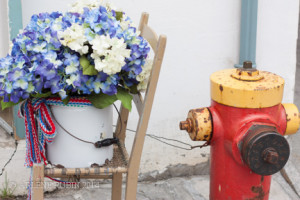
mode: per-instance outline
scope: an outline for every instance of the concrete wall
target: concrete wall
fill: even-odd
[[[209,75],[217,70],[231,68],[238,62],[239,50],[240,5],[240,1],[236,0],[190,0],[182,1],[176,0],[170,1],[154,0],[150,1],[144,0],[111,0],[115,5],[123,9],[138,24],[141,11],[150,12],[149,24],[159,33],[168,35],[168,42],[149,126],[147,133],[179,140],[195,145],[201,144],[201,142],[191,142],[187,134],[179,130],[178,123],[186,118],[188,110],[193,108],[210,106],[209,81]],[[296,44],[297,38],[299,1],[293,0],[264,0],[259,2],[257,46],[257,65],[259,70],[267,70],[276,73],[286,79],[284,102],[293,102],[296,60]],[[177,149],[158,142],[147,136],[142,158],[141,173],[155,170],[162,171],[169,165],[184,164],[192,165],[207,161],[209,154],[209,148],[199,149],[188,151]],[[25,25],[33,13],[54,10],[65,10],[67,4],[74,1],[50,0],[22,0],[23,6],[23,20]],[[137,113],[133,109],[128,127],[134,129],[136,125]],[[128,146],[132,145],[133,133],[128,132]],[[5,41],[1,28],[0,42]],[[1,4],[0,10],[4,9]]]

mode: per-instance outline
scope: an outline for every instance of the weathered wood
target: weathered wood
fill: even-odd
[[[142,115],[139,120],[137,131],[132,149],[130,158],[129,163],[127,175],[126,194],[125,196],[127,200],[136,199],[137,185],[138,174],[139,170],[142,151],[145,137],[151,112],[154,96],[156,89],[163,58],[166,44],[166,36],[160,35],[157,47],[155,51],[155,55],[152,72],[150,77],[150,81],[147,89],[144,102],[142,111]]]
[[[147,25],[144,25],[142,33],[142,35],[149,43],[153,50],[154,49],[157,47],[158,40],[158,37],[156,33],[154,32],[152,28]]]
[[[148,24],[149,14],[144,12],[143,14],[142,12],[141,21],[140,19],[139,29],[141,33],[141,37],[142,35],[149,43],[153,50],[154,49],[157,47],[158,37],[156,33],[154,32],[152,28],[148,26]]]
[[[133,100],[136,106],[139,116],[143,115],[142,114],[143,104],[143,98],[141,94],[139,93],[134,95],[133,96]]]
[[[138,30],[142,33],[140,34],[143,35],[144,27],[144,26],[148,24],[149,14],[145,12],[143,12],[141,16],[141,17]]]
[[[114,175],[113,173],[112,186],[112,198],[110,199],[115,200],[121,200],[122,194],[122,174],[120,173],[115,173]]]
[[[35,200],[43,200],[44,198],[44,165],[42,164],[34,164],[33,167],[32,184],[32,199]]]
[[[55,178],[62,178],[66,181],[67,181],[71,178],[73,177],[77,177],[81,179],[111,179],[113,178],[113,174],[111,173],[107,175],[82,175],[78,176],[72,175],[64,175],[60,174],[52,175],[51,176],[47,175],[44,176],[50,176],[48,177]]]
[[[52,177],[53,176],[64,175],[68,176],[75,175],[81,176],[80,175],[86,176],[91,175],[108,175],[112,173],[125,173],[127,172],[127,168],[125,167],[118,167],[114,168],[110,167],[104,168],[106,167],[98,167],[96,168],[46,168],[45,171],[45,175],[48,176]]]
[[[121,105],[120,110],[120,112],[121,120],[119,116],[118,119],[115,133],[115,137],[120,138],[118,139],[124,142],[126,137],[126,131],[128,118],[129,114],[129,110],[125,108]]]

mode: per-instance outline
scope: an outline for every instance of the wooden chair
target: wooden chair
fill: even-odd
[[[33,192],[32,196],[34,200],[43,200],[43,190],[44,176],[56,178],[78,177],[86,179],[92,178],[93,179],[112,179],[112,200],[120,200],[122,195],[122,174],[125,173],[127,175],[125,200],[132,200],[136,199],[138,175],[142,151],[153,102],[163,58],[166,45],[166,36],[162,35],[158,37],[154,31],[148,26],[148,21],[149,15],[143,12],[139,26],[139,30],[141,31],[141,35],[148,41],[155,53],[151,75],[147,90],[144,99],[142,98],[141,94],[134,95],[134,102],[137,108],[139,116],[139,120],[133,145],[130,157],[127,153],[125,146],[126,130],[129,111],[121,106],[120,114],[121,118],[118,122],[115,133],[115,137],[119,138],[119,144],[114,146],[114,155],[112,161],[106,166],[95,168],[77,168],[73,169],[69,168],[44,168],[44,165],[37,164],[33,166],[33,183],[32,188]]]

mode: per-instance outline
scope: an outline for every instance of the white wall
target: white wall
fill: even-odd
[[[1,0],[0,3],[0,57],[3,57],[8,53],[9,43],[8,44],[9,38],[8,21],[7,14],[8,16],[7,7],[7,0]]]
[[[257,46],[257,64],[259,69],[273,72],[281,76],[285,79],[285,86],[283,102],[289,103],[293,102],[294,96],[295,75],[296,67],[296,49],[298,34],[299,0],[259,0],[258,19]]]
[[[167,34],[168,40],[167,47],[149,126],[148,133],[175,139],[195,144],[199,142],[191,142],[187,134],[179,130],[178,125],[179,121],[185,119],[189,109],[210,106],[209,83],[209,75],[217,70],[233,67],[238,62],[239,50],[240,5],[240,0],[189,0],[183,1],[175,0],[171,1],[163,0],[112,0],[111,2],[126,11],[138,25],[141,12],[146,11],[150,13],[149,24],[159,33]],[[274,72],[286,79],[285,102],[292,102],[293,96],[296,60],[296,44],[297,38],[299,1],[293,0],[264,0],[259,2],[257,48],[257,64],[259,69]],[[209,148],[186,151],[167,146],[148,137],[145,142],[145,146],[143,154],[141,171],[162,170],[165,166],[181,163],[195,164],[207,160],[207,156],[203,158],[200,154],[209,152]],[[67,4],[75,0],[23,0],[23,7],[24,25],[33,13],[54,10],[65,10]],[[135,110],[129,120],[136,121],[136,111]],[[135,128],[135,123],[129,122],[129,128]],[[128,131],[128,137],[132,139],[132,134]]]

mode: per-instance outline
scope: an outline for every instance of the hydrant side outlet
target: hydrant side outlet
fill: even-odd
[[[180,129],[182,130],[186,130],[189,134],[190,138],[194,141],[208,141],[211,139],[212,135],[212,120],[210,112],[208,108],[201,108],[197,109],[193,109],[189,111],[186,121],[184,121],[180,122]]]
[[[287,127],[286,128],[285,135],[288,135],[296,133],[298,131],[300,122],[300,117],[298,109],[296,105],[294,104],[290,104],[284,103],[286,104],[282,104],[285,110],[286,114]]]
[[[251,127],[247,132],[246,136],[241,142],[241,153],[245,162],[251,170],[257,174],[262,175],[271,175],[281,170],[288,160],[290,154],[290,150],[289,145],[286,139],[282,135],[278,133],[276,126],[260,125],[256,124]]]

